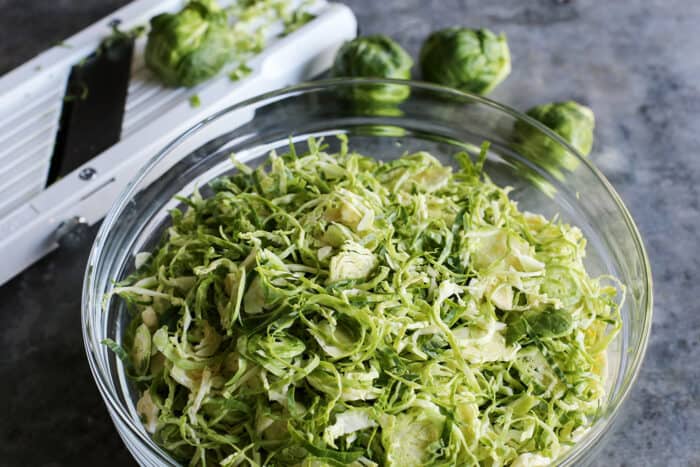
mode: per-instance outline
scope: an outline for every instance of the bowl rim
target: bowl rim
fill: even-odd
[[[155,454],[166,462],[172,462],[170,456],[156,444],[133,419],[133,415],[119,403],[109,389],[109,373],[93,354],[93,311],[102,312],[102,297],[96,297],[95,282],[92,278],[92,271],[103,253],[106,239],[112,225],[125,209],[136,189],[156,165],[188,137],[226,114],[253,106],[261,106],[297,95],[327,90],[332,88],[356,85],[404,85],[413,89],[437,93],[464,100],[466,104],[477,103],[506,114],[515,119],[524,121],[560,144],[578,159],[580,163],[586,166],[611,197],[632,237],[633,242],[640,256],[644,278],[644,311],[639,350],[629,364],[631,368],[629,381],[622,389],[604,424],[584,443],[577,443],[557,460],[567,464],[577,458],[611,429],[639,374],[647,349],[652,325],[653,311],[653,282],[650,262],[640,232],[622,199],[612,185],[596,166],[554,131],[525,113],[486,97],[444,86],[422,81],[372,78],[331,78],[302,83],[282,88],[255,96],[230,105],[214,113],[188,128],[161,149],[147,161],[119,194],[102,222],[91,248],[84,275],[81,304],[81,321],[83,342],[91,372],[114,423],[122,423],[149,448],[155,448]],[[95,308],[95,298],[98,304]]]

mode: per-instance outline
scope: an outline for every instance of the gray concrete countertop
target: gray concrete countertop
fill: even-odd
[[[358,17],[362,34],[382,32],[391,35],[415,54],[430,30],[451,25],[483,26],[507,33],[513,58],[513,73],[490,97],[521,109],[538,103],[571,98],[590,104],[597,116],[597,141],[592,158],[613,183],[631,211],[643,235],[651,259],[655,281],[654,326],[644,367],[616,426],[595,464],[603,466],[700,466],[700,308],[695,294],[700,271],[698,232],[700,225],[700,78],[700,3],[696,0],[627,0],[623,2],[584,0],[346,0]],[[90,375],[83,350],[80,327],[80,293],[83,269],[96,228],[91,229],[87,239],[73,248],[54,252],[0,289],[0,449],[0,464],[34,466],[133,465],[110,421]],[[121,0],[0,0],[0,75],[125,3]]]

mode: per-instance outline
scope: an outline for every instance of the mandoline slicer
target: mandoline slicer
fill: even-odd
[[[268,43],[263,51],[246,61],[252,72],[238,81],[231,81],[226,71],[192,89],[163,87],[150,75],[143,62],[145,37],[138,38],[133,45],[130,76],[118,141],[88,161],[46,186],[58,136],[68,80],[75,65],[94,53],[102,41],[111,31],[110,25],[116,20],[123,31],[148,23],[150,18],[162,12],[177,11],[183,7],[184,0],[137,0],[71,37],[63,45],[54,47],[0,78],[0,284],[4,283],[28,266],[58,246],[61,235],[82,224],[93,224],[103,217],[118,194],[146,161],[177,136],[210,114],[255,95],[312,78],[329,68],[338,46],[357,35],[357,23],[350,9],[345,5],[316,1],[309,8],[317,17],[287,36],[281,37],[282,22],[267,29]],[[194,108],[188,99],[196,94],[201,104]],[[194,148],[204,140],[192,143]]]

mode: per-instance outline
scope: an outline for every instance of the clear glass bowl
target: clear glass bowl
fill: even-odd
[[[592,428],[558,463],[562,465],[585,464],[592,460],[638,373],[648,340],[652,315],[652,283],[649,263],[636,226],[618,195],[599,171],[553,133],[525,115],[488,99],[425,83],[399,82],[410,87],[410,97],[397,107],[374,107],[351,104],[345,97],[364,89],[398,82],[360,79],[319,81],[274,92],[237,104],[204,120],[176,139],[150,160],[118,198],[98,232],[89,260],[84,281],[82,312],[84,340],[92,373],[122,439],[139,464],[150,466],[175,464],[174,460],[151,440],[136,414],[133,392],[120,361],[101,342],[105,337],[120,342],[128,317],[119,298],[104,300],[115,282],[134,270],[134,254],[154,247],[169,221],[168,211],[179,204],[173,197],[191,194],[195,186],[203,187],[213,178],[233,171],[230,154],[252,165],[264,160],[269,151],[286,147],[291,139],[301,145],[310,136],[324,136],[329,144],[337,144],[333,135],[347,134],[353,148],[364,154],[389,159],[415,149],[426,149],[448,164],[455,151],[477,148],[485,140],[492,142],[485,170],[497,183],[513,186],[512,196],[522,208],[550,216],[558,213],[563,220],[579,226],[588,239],[587,266],[592,274],[613,274],[628,288],[622,312],[624,327],[609,349],[609,390],[606,402]],[[538,133],[537,143],[522,143],[513,131],[516,122]],[[545,149],[555,147],[561,153],[556,159],[545,157]]]

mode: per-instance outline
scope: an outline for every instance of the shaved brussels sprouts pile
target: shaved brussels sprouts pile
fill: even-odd
[[[318,140],[308,140],[308,151],[272,154],[263,166],[253,169],[239,163],[236,174],[212,182],[209,196],[196,192],[172,212],[172,222],[157,249],[137,256],[138,270],[113,290],[125,301],[133,317],[122,346],[107,342],[122,356],[140,394],[137,409],[154,440],[179,461],[193,465],[359,466],[482,465],[544,465],[556,458],[586,430],[604,400],[607,346],[621,326],[617,290],[608,278],[590,278],[583,264],[586,241],[578,228],[523,211],[481,171],[488,144],[474,162],[468,153],[456,153],[457,171],[423,151],[383,163],[350,150],[344,137],[336,153]]]

